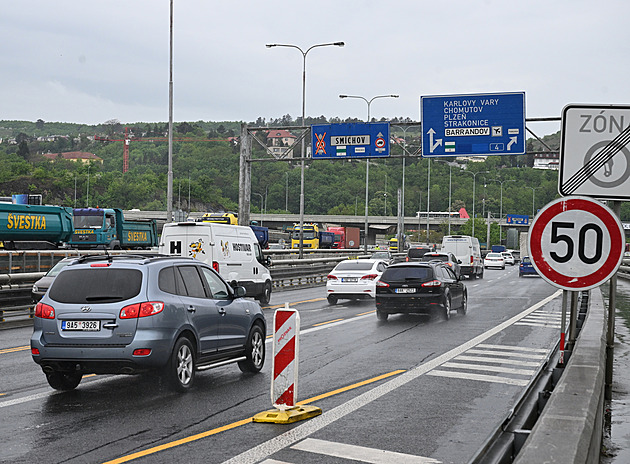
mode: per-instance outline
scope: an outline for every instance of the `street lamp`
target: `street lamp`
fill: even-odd
[[[261,205],[260,209],[261,213],[261,221],[260,225],[263,226],[264,209],[263,204],[263,195],[255,192],[250,192],[254,195],[256,195],[260,196],[261,200]]]
[[[88,165],[87,168],[87,182],[86,201],[86,207],[89,207],[89,193],[90,175],[90,165]]]
[[[295,48],[300,51],[303,57],[302,90],[302,125],[305,126],[305,96],[306,74],[306,57],[309,51],[317,47],[334,46],[344,47],[345,43],[343,42],[333,42],[313,45],[305,51],[297,45],[289,44],[266,44],[266,48],[281,47]],[[303,258],[303,240],[304,218],[304,184],[305,162],[305,138],[303,136],[301,146],[301,172],[300,195],[300,221],[299,244],[299,259]]]
[[[364,232],[365,236],[364,243],[364,250],[367,254],[368,228],[368,207],[369,193],[368,189],[369,181],[369,160],[370,159],[366,158],[366,180],[365,203],[365,221]],[[356,98],[361,99],[366,102],[367,106],[367,121],[369,124],[370,118],[370,107],[373,100],[380,98],[397,98],[400,96],[395,94],[385,95],[381,95],[375,96],[370,99],[369,100],[362,96],[340,94],[339,98],[343,99],[348,98]]]
[[[499,221],[500,239],[499,244],[503,243],[502,242],[502,231],[501,222],[503,218],[502,213],[502,193],[503,183],[506,182],[513,182],[517,181],[513,179],[509,179],[501,181],[497,179],[489,179],[490,181],[494,181],[500,183],[500,214]]]
[[[543,187],[529,187],[528,185],[528,188],[532,189],[533,194],[532,197],[532,221],[535,215],[535,190]]]
[[[474,235],[475,228],[475,193],[476,175],[483,173],[488,173],[488,171],[482,171],[475,173],[468,171],[462,171],[460,172],[467,173],[473,175],[473,189],[472,210],[472,215],[473,213],[472,222],[472,235],[474,238],[475,234]]]
[[[448,235],[451,235],[451,210],[452,180],[452,166],[450,162],[444,160],[434,159],[434,161],[441,162],[447,164],[449,167],[449,189],[448,212]]]

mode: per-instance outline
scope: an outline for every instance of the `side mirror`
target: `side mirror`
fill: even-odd
[[[241,286],[238,286],[234,287],[234,294],[235,298],[240,298],[245,296],[246,295],[246,291],[245,287]]]
[[[457,262],[458,264],[462,264],[462,261],[458,259]]]

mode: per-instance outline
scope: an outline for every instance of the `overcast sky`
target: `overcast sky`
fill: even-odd
[[[420,95],[434,95],[525,91],[527,117],[558,117],[566,103],[630,104],[630,1],[535,0],[531,1],[488,0],[414,1],[410,0],[228,1],[174,0],[174,121],[255,121],[257,117],[276,118],[289,113],[294,119],[301,114],[303,57],[296,48],[265,48],[266,43],[295,44],[305,50],[313,44],[344,41],[345,47],[324,47],[311,50],[307,55],[306,115],[366,118],[367,104],[359,99],[339,99],[339,94],[359,95],[369,99],[375,95],[400,94],[398,99],[376,99],[371,105],[371,117],[407,117],[419,121]],[[83,0],[24,0],[3,2],[0,18],[0,119],[97,124],[115,118],[124,123],[168,121],[169,41],[169,0],[113,0],[96,2]],[[527,124],[541,135],[558,131],[560,124]]]

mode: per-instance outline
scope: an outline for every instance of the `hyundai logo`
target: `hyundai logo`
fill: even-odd
[[[81,311],[84,312],[89,312],[91,311],[91,307],[89,306],[83,306],[82,308],[81,306]]]

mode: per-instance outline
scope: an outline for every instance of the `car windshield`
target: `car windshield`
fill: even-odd
[[[408,250],[408,256],[411,258],[421,258],[428,250],[421,248],[413,248]]]
[[[525,264],[531,264],[531,261],[529,257],[525,257],[523,258],[522,259],[522,263]]]
[[[334,270],[370,270],[373,266],[373,262],[367,261],[349,261],[345,262],[340,262]]]
[[[61,303],[78,304],[101,302],[123,301],[134,297],[140,293],[143,273],[136,269],[83,268],[81,269],[67,269],[60,273],[54,280],[49,293],[50,298]]]
[[[488,258],[502,258],[502,255],[497,253],[490,253],[485,257]]]
[[[424,281],[432,279],[433,273],[431,267],[409,266],[404,266],[402,267],[391,267],[386,270],[381,278],[382,281],[391,282],[414,280],[420,280]]]

